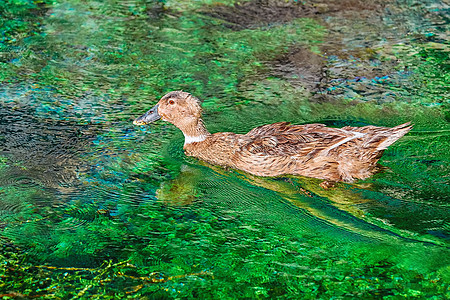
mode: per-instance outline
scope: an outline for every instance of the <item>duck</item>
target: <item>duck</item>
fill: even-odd
[[[211,164],[243,171],[257,176],[272,177],[287,175],[293,175],[311,177],[321,179],[331,183],[343,182],[350,183],[370,177],[379,169],[377,163],[386,149],[411,130],[412,126],[410,122],[393,127],[380,127],[371,125],[362,127],[355,127],[347,126],[340,128],[327,127],[323,124],[312,124],[296,125],[289,122],[280,122],[259,126],[244,134],[239,134],[231,132],[220,132],[212,134],[208,131],[202,118],[202,111],[201,100],[187,92],[181,91],[172,91],[163,96],[156,105],[133,121],[133,125],[146,125],[161,119],[172,124],[182,131],[184,138],[184,151],[187,156],[192,156]]]

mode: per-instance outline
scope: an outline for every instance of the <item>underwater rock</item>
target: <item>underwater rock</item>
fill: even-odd
[[[313,15],[318,12],[315,8],[297,1],[258,0],[247,2],[237,3],[233,6],[227,6],[220,4],[214,5],[208,8],[208,10],[202,13],[225,21],[224,25],[234,30],[238,30],[268,26],[275,24],[286,23],[294,19]]]
[[[293,46],[287,53],[275,59],[272,63],[272,69],[273,75],[284,78],[291,82],[295,87],[295,82],[299,82],[303,86],[307,87],[310,91],[315,91],[319,90],[322,82],[327,81],[325,65],[326,65],[326,60],[324,57],[312,52],[306,48]]]
[[[369,11],[371,15],[382,10],[384,6],[384,2],[380,1],[374,1],[370,2],[358,0],[346,0],[342,1],[336,0],[331,1],[320,0],[304,2],[291,0],[286,1],[282,0],[256,0],[248,2],[237,3],[232,6],[228,6],[221,4],[216,4],[211,6],[202,13],[225,21],[225,26],[234,30],[238,30],[262,27],[286,23],[298,18],[307,17],[313,17],[316,15],[328,15],[343,12],[356,11],[359,13],[362,11]]]

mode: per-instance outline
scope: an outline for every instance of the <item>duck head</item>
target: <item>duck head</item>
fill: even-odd
[[[182,131],[185,136],[187,143],[189,139],[198,141],[209,134],[204,126],[201,118],[202,110],[199,99],[186,92],[178,91],[173,91],[162,97],[156,105],[144,114],[133,121],[133,124],[138,125],[145,125],[161,119],[174,125]]]

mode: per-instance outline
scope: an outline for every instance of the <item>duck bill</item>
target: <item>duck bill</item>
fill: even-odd
[[[158,113],[158,104],[157,104],[143,115],[135,119],[133,122],[134,125],[145,125],[151,123],[160,119],[161,117]]]

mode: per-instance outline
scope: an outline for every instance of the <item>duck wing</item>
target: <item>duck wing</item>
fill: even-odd
[[[266,155],[287,156],[297,155],[302,156],[307,156],[316,155],[323,151],[326,152],[335,148],[346,142],[359,136],[357,133],[336,128],[329,128],[322,124],[291,125],[288,121],[265,125],[255,128],[245,135],[251,140],[241,147],[246,150],[254,154]]]

